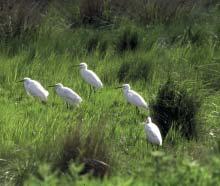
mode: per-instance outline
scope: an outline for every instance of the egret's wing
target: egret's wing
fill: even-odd
[[[94,71],[88,70],[86,72],[85,70],[84,76],[85,80],[95,86],[102,86],[102,83],[100,79],[96,74],[97,73],[92,72]]]
[[[71,89],[66,87],[64,88],[63,89],[63,96],[68,99],[73,99],[73,100],[77,99],[81,99],[81,97],[75,92]]]
[[[153,130],[151,129],[153,128],[147,128],[148,130],[147,131],[147,135],[153,138],[157,138],[157,133]]]
[[[133,103],[139,105],[146,105],[147,107],[147,104],[145,100],[144,100],[142,96],[141,96],[136,92],[131,90],[129,94],[129,100]]]
[[[46,96],[46,98],[49,94],[48,91],[44,89],[40,83],[36,81],[33,81],[29,83],[26,87],[26,91],[30,94],[34,96]]]
[[[162,139],[160,131],[158,127],[153,123],[149,124],[151,125],[147,125],[147,127],[146,131],[148,136],[152,139],[156,141],[162,141]]]

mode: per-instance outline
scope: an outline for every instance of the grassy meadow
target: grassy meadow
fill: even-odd
[[[16,35],[11,34],[1,34],[0,51],[0,139],[0,185],[125,185],[220,185],[220,90],[220,5],[216,4],[205,10],[197,8],[193,9],[186,17],[177,17],[169,22],[163,22],[158,15],[147,24],[124,15],[109,22],[109,12],[104,13],[108,18],[108,22],[100,25],[78,23],[72,26],[69,20],[79,20],[78,10],[73,6],[65,7],[66,11],[56,6],[50,6],[34,30],[29,29]],[[79,176],[83,158],[94,158],[110,164],[109,174],[103,179],[95,178],[90,175]],[[29,77],[39,81],[50,93],[47,105],[41,104],[38,100],[27,95],[22,84],[16,82],[25,77]],[[64,103],[49,86],[59,82],[66,86],[70,87],[82,97],[83,103],[77,108],[67,109]],[[86,62],[89,68],[95,71],[104,84],[104,88],[89,96],[90,86],[82,80],[78,69],[73,66],[81,62]],[[138,114],[134,106],[126,103],[122,90],[114,88],[124,83],[129,83],[133,89],[140,93],[149,104],[149,111],[141,110]],[[147,143],[144,128],[141,124],[149,114],[163,132],[163,146],[157,149]],[[164,129],[163,120],[165,116],[170,130]],[[61,171],[67,163],[69,167],[65,171]],[[68,16],[74,11],[73,17]],[[150,11],[157,11],[152,8]]]

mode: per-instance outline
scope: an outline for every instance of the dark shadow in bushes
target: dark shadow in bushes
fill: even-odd
[[[199,123],[200,122],[197,117],[201,104],[201,97],[195,94],[195,92],[191,92],[187,91],[185,87],[183,87],[177,83],[170,79],[159,89],[156,99],[150,104],[151,114],[155,121],[158,125],[161,131],[163,137],[167,137],[166,136],[171,128],[172,127],[175,129],[180,131],[181,135],[187,139],[197,138],[197,131]],[[172,125],[175,124],[175,126]]]
[[[69,172],[69,167],[72,162],[84,164],[84,168],[80,174],[89,173],[89,171],[94,171],[93,176],[102,177],[109,174],[109,165],[111,157],[110,153],[109,144],[106,144],[105,133],[100,131],[106,131],[99,129],[104,127],[99,125],[91,127],[89,132],[85,135],[85,132],[80,130],[82,130],[80,125],[77,125],[67,136],[64,141],[63,149],[61,153],[60,157],[54,167],[55,170],[58,170],[64,173]]]
[[[86,46],[86,51],[89,53],[91,53],[97,50],[98,50],[101,55],[105,55],[108,48],[108,40],[107,40],[101,35],[99,34],[101,33],[96,32],[91,34],[90,34],[87,39],[86,41],[85,48]]]
[[[126,62],[122,63],[122,64],[119,69],[117,75],[119,82],[126,82],[133,81],[133,82],[141,80],[148,81],[150,77],[149,75],[152,67],[150,62],[143,59],[140,59],[136,58],[136,59]]]
[[[129,27],[128,27],[124,29],[123,29],[121,33],[119,35],[116,41],[115,42],[115,50],[119,53],[123,53],[125,51],[129,51],[127,50],[133,51],[137,49],[139,44],[139,37],[138,32],[134,30]]]

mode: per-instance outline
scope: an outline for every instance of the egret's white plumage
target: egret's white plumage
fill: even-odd
[[[68,104],[75,106],[79,105],[82,101],[82,98],[75,92],[71,89],[67,87],[64,87],[61,83],[57,83],[59,84],[54,85],[56,93]]]
[[[32,79],[27,77],[22,80],[20,80],[24,82],[24,87],[28,95],[32,96],[37,97],[43,102],[46,102],[47,100],[47,96],[48,98],[49,93],[38,81],[34,80],[32,80]]]
[[[146,109],[148,109],[148,106],[146,102],[138,93],[133,90],[132,91],[129,84],[123,84],[122,86],[125,98],[126,98],[128,102],[138,107],[142,107]]]
[[[157,125],[153,123],[152,122],[150,117],[148,117],[146,122],[145,123],[145,132],[147,136],[148,141],[153,144],[160,145],[158,146],[162,146],[162,139],[160,131]]]
[[[96,88],[96,89],[104,87],[103,86],[103,84],[98,76],[92,71],[87,68],[88,67],[86,63],[80,63],[79,65],[80,69],[80,73],[82,77],[87,83]]]

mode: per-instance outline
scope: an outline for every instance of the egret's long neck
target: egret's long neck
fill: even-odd
[[[131,90],[128,88],[124,89],[123,90],[124,94],[126,94]]]
[[[25,80],[24,83],[26,86],[30,83],[30,80]]]
[[[60,92],[63,87],[64,86],[58,86],[54,88],[57,90],[55,91]]]
[[[88,70],[87,69],[87,67],[85,66],[79,69],[82,71]]]

